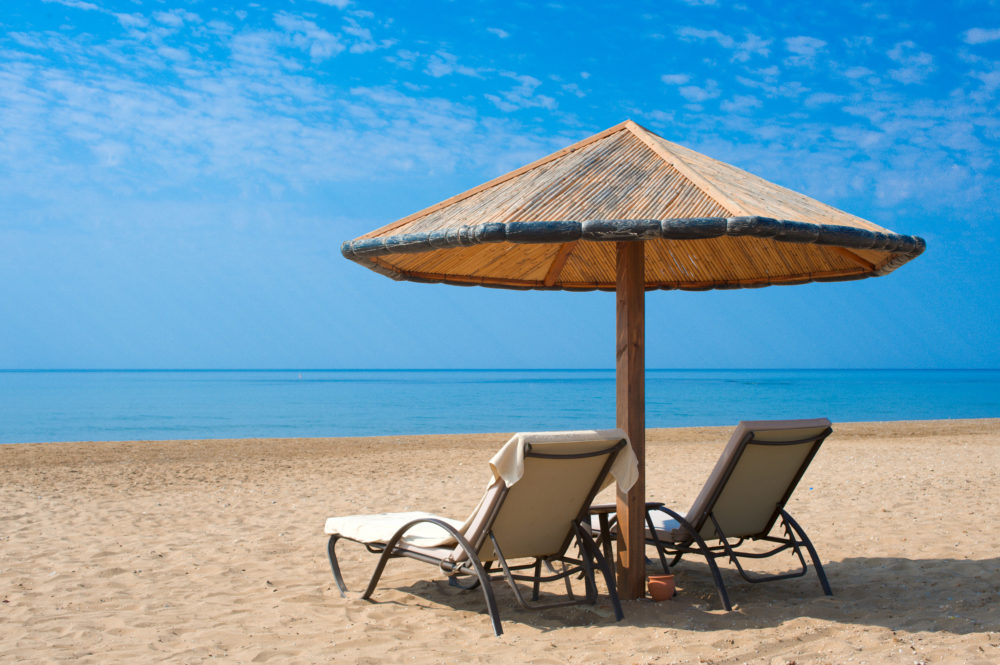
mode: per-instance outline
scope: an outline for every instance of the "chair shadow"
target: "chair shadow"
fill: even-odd
[[[619,624],[640,627],[668,627],[696,631],[759,629],[777,626],[797,618],[808,617],[841,624],[874,626],[896,631],[935,631],[962,635],[996,630],[1000,623],[1000,558],[980,559],[910,559],[899,557],[853,557],[823,564],[834,594],[825,597],[812,565],[804,577],[757,584],[746,583],[732,568],[722,567],[723,576],[735,611],[724,612],[706,563],[684,560],[674,569],[679,593],[672,600],[656,603],[646,599],[622,602],[626,618]],[[597,604],[527,611],[517,605],[512,592],[503,581],[493,581],[501,620],[505,623],[522,623],[544,631],[591,624],[614,625],[611,602],[601,581]],[[482,590],[458,590],[439,578],[421,581],[395,589],[456,610],[482,614],[484,631],[490,631]],[[552,599],[565,592],[562,584],[550,586]],[[378,589],[371,600],[380,603]],[[405,607],[406,602],[388,601]]]

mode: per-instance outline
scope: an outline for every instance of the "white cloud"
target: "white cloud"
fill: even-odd
[[[683,41],[713,41],[723,48],[733,51],[732,60],[738,62],[746,62],[754,55],[765,57],[769,55],[770,40],[765,40],[752,33],[748,33],[745,38],[741,41],[727,34],[715,29],[707,30],[688,26],[677,29],[676,33]]]
[[[688,83],[690,79],[690,76],[686,74],[666,74],[661,76],[661,80],[666,84],[671,85],[682,85]]]
[[[123,27],[130,28],[137,28],[146,27],[149,23],[148,19],[138,14],[130,14],[118,13],[114,15],[118,21]]]
[[[844,70],[844,74],[847,78],[856,79],[866,77],[875,73],[872,70],[862,66],[854,66]]]
[[[707,30],[691,27],[679,27],[676,32],[678,36],[685,41],[706,40],[716,41],[721,46],[725,48],[732,48],[736,45],[736,41],[731,37],[717,30]]]
[[[808,95],[804,101],[804,105],[814,107],[834,103],[838,103],[844,100],[843,95],[826,92],[818,92]]]
[[[313,22],[291,14],[282,12],[275,15],[274,22],[286,31],[290,38],[291,43],[298,48],[308,52],[313,61],[322,61],[343,52],[346,48],[337,36],[320,27]]]
[[[791,66],[813,67],[815,57],[826,45],[825,41],[809,36],[796,36],[784,39],[786,50],[792,54],[784,62]]]
[[[380,44],[375,41],[370,30],[361,26],[355,19],[348,18],[343,27],[343,33],[351,36],[355,38],[354,42],[349,48],[350,52],[356,54],[364,53],[376,50],[378,48],[388,46],[394,43],[390,40],[385,40]]]
[[[746,62],[755,54],[766,58],[770,53],[770,48],[771,40],[765,40],[751,33],[741,42],[737,43],[735,52],[733,57],[733,61]]]
[[[189,60],[190,56],[189,52],[185,50],[171,47],[165,45],[161,45],[156,48],[158,54],[172,61],[181,62]]]
[[[153,18],[160,23],[173,27],[181,27],[185,22],[192,23],[196,23],[201,21],[200,17],[196,14],[182,9],[176,9],[169,12],[158,11],[153,13]]]
[[[1000,67],[991,71],[973,72],[969,75],[983,83],[983,91],[988,97],[1000,87]]]
[[[500,72],[501,76],[511,79],[517,82],[516,86],[498,95],[486,94],[485,98],[491,102],[502,111],[509,112],[527,108],[543,108],[552,110],[556,108],[556,102],[552,97],[535,94],[536,89],[541,85],[541,81],[529,75],[521,75],[511,72]]]
[[[489,27],[485,30],[495,35],[501,39],[505,39],[509,37],[511,33],[499,28]]]
[[[88,11],[100,11],[101,9],[98,5],[80,0],[43,0],[43,2],[53,4],[58,4],[77,9]]]
[[[896,44],[887,54],[890,59],[902,66],[889,71],[890,77],[899,82],[905,84],[920,83],[935,69],[932,56],[928,53],[919,50],[916,44],[911,41],[904,41]]]
[[[428,74],[436,78],[447,76],[453,74],[457,74],[470,77],[481,78],[483,74],[475,68],[458,64],[458,57],[446,51],[438,51],[428,59],[428,63],[424,71]]]
[[[681,1],[690,6],[712,6],[717,4],[717,0],[683,0]]]
[[[350,4],[350,0],[312,0],[324,5],[331,6],[343,10]]]
[[[990,29],[985,29],[976,27],[966,31],[963,36],[965,43],[972,45],[981,44],[1000,40],[1000,28]]]
[[[810,57],[815,55],[821,49],[826,45],[825,41],[808,36],[797,36],[784,39],[787,50],[797,55]]]
[[[762,107],[762,103],[757,97],[746,95],[737,95],[730,99],[725,100],[720,103],[720,108],[727,113],[747,113],[754,109]]]
[[[0,201],[25,196],[64,207],[79,192],[111,200],[131,199],[191,186],[240,193],[293,191],[318,184],[381,177],[386,174],[482,171],[486,177],[536,158],[568,142],[565,136],[537,137],[504,118],[482,116],[474,107],[433,96],[422,89],[412,93],[385,87],[357,87],[348,92],[301,75],[276,49],[287,45],[285,33],[241,33],[232,40],[233,58],[212,59],[219,50],[191,50],[182,83],[163,85],[135,76],[134,58],[157,61],[159,46],[142,39],[119,39],[96,48],[89,38],[37,35],[25,42],[40,50],[42,58],[0,61],[0,171]],[[552,108],[555,100],[539,94],[540,80],[506,72],[514,87],[498,98],[501,106]],[[87,75],[63,68],[63,50]]]
[[[720,96],[720,92],[716,81],[709,79],[704,86],[686,85],[679,87],[678,91],[682,97],[691,102],[698,103]]]

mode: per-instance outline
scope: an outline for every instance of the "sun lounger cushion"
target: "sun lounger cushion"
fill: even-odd
[[[329,535],[337,534],[347,539],[370,544],[388,542],[402,526],[416,519],[438,519],[460,529],[464,524],[460,521],[442,517],[426,512],[408,512],[356,515],[328,518],[325,525],[325,533]],[[453,545],[455,541],[442,528],[430,523],[423,523],[415,526],[402,538],[405,543],[419,547],[433,548],[442,545]]]
[[[651,513],[652,520],[656,529],[657,537],[662,540],[671,542],[681,540],[684,534],[680,527],[680,523],[676,519],[671,519],[661,513]],[[594,534],[600,532],[599,516],[595,515],[591,515],[591,530]],[[647,525],[645,531],[645,537],[652,540],[652,535]],[[617,535],[617,526],[611,526],[611,532]]]

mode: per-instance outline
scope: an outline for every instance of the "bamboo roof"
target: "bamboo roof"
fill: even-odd
[[[853,215],[666,140],[632,121],[626,121],[537,161],[343,244],[342,255],[394,279],[527,289],[615,290],[615,241],[645,242],[645,288],[699,290],[856,279],[886,274],[924,251],[922,238],[897,234]]]

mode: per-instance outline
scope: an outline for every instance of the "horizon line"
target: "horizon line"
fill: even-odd
[[[482,367],[455,368],[421,367],[411,368],[302,368],[289,367],[285,368],[0,368],[0,373],[93,372],[280,372],[472,372],[476,371],[507,372],[531,371],[538,372],[615,372],[615,367],[570,368],[532,367],[500,368]],[[997,367],[976,368],[972,367],[805,367],[739,367],[735,368],[715,367],[647,367],[644,371],[999,371]]]

